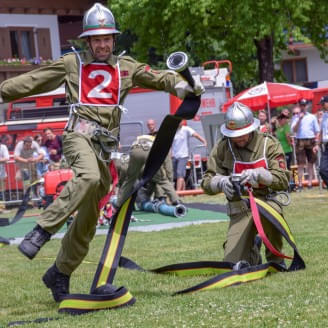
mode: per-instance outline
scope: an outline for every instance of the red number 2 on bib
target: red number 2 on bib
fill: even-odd
[[[81,74],[81,86],[80,101],[82,104],[99,105],[117,105],[119,101],[119,70],[113,67],[106,64],[90,64],[86,66],[82,65]]]

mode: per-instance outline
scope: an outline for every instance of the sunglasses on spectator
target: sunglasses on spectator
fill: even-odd
[[[301,112],[293,112],[293,115],[297,115]]]

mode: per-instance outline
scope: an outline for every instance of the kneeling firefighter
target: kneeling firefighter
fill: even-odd
[[[235,102],[227,111],[224,123],[221,127],[222,139],[217,142],[212,151],[208,160],[208,165],[201,186],[207,194],[216,194],[223,191],[227,199],[227,212],[230,218],[230,223],[226,241],[224,245],[224,260],[235,263],[244,261],[251,265],[261,264],[260,249],[260,243],[254,242],[257,232],[251,212],[246,202],[241,199],[231,180],[231,175],[240,175],[240,185],[252,188],[254,196],[269,205],[282,215],[282,207],[275,197],[277,191],[283,191],[288,190],[289,172],[286,168],[285,156],[279,141],[272,136],[258,131],[259,120],[253,117],[252,111],[246,106],[241,103]],[[275,249],[280,252],[283,246],[281,233],[268,221],[263,218],[262,223],[265,232]],[[283,260],[266,248],[266,260],[284,265]],[[241,192],[246,196],[246,190]]]

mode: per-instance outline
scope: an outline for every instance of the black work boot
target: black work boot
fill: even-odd
[[[61,301],[63,296],[69,294],[69,284],[70,276],[67,275],[60,272],[56,266],[56,264],[53,264],[47,271],[42,278],[43,281],[47,288],[51,289],[54,299],[57,303]]]
[[[240,260],[242,261],[238,261],[235,265],[234,263],[233,269],[234,271],[238,271],[243,269],[251,267],[250,266],[250,265],[247,261],[243,260]]]
[[[178,200],[171,203],[173,204],[171,205],[176,206],[180,204],[183,204],[181,200]]]
[[[286,264],[284,260],[283,260],[279,263],[278,263],[283,269],[287,271],[288,269]]]
[[[30,259],[33,259],[39,251],[42,246],[48,241],[50,240],[51,236],[51,234],[38,225],[36,225],[33,230],[26,235],[23,240],[18,247],[18,248],[24,255]]]

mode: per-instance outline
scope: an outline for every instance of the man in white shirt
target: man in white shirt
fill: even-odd
[[[303,189],[302,182],[304,170],[305,165],[307,164],[308,180],[308,189],[312,188],[312,182],[314,175],[314,164],[317,159],[317,153],[319,149],[319,136],[320,128],[317,120],[315,116],[307,112],[307,100],[301,99],[299,102],[299,108],[297,107],[293,109],[293,118],[291,124],[291,128],[294,133],[296,138],[296,155],[298,167],[298,174],[299,182],[298,191]]]
[[[6,136],[2,136],[0,146],[0,192],[1,196],[0,207],[0,213],[4,212],[5,206],[5,197],[4,193],[5,189],[5,180],[7,176],[6,168],[5,167],[5,163],[9,161],[9,154],[7,146],[5,145],[3,141]]]
[[[322,106],[323,110],[323,114],[321,123],[320,136],[320,143],[322,146],[322,152],[320,164],[320,170],[319,172],[321,177],[326,185],[327,189],[328,187],[328,96],[323,96],[320,101],[320,103]]]
[[[24,140],[19,141],[16,146],[14,152],[14,158],[17,163],[18,169],[16,173],[16,179],[23,180],[24,186],[24,190],[27,185],[37,180],[37,175],[36,164],[43,159],[44,155],[38,143],[33,140],[32,137],[25,137]]]
[[[172,159],[173,163],[174,179],[176,179],[176,190],[178,191],[185,190],[185,183],[186,167],[190,153],[189,148],[189,138],[194,137],[203,143],[206,148],[207,145],[206,140],[191,128],[185,125],[185,121],[182,121],[177,131],[173,141],[172,148]]]

